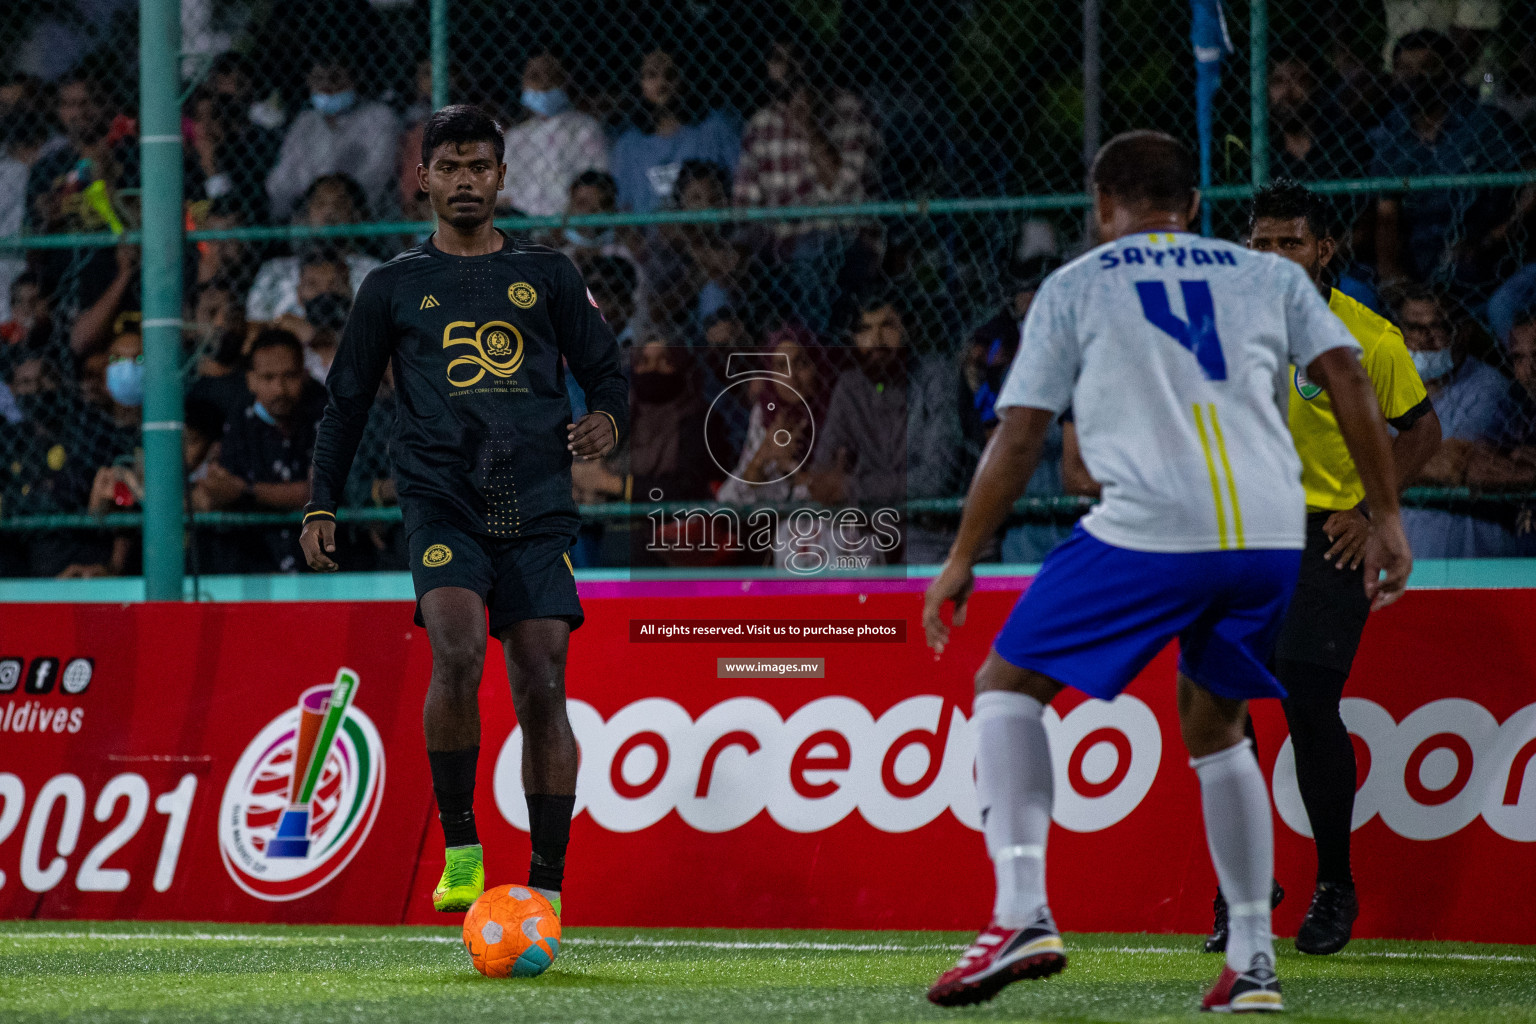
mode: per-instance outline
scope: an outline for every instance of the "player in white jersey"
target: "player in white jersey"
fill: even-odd
[[[998,883],[993,921],[928,994],[942,1006],[986,1000],[1011,981],[1053,975],[1065,966],[1065,950],[1045,897],[1044,858],[1052,804],[1052,766],[1042,711],[1065,686],[1112,700],[1174,636],[1180,640],[1178,700],[1183,738],[1199,778],[1208,843],[1232,919],[1226,966],[1202,1008],[1226,1012],[1277,1011],[1282,1007],[1270,930],[1272,823],[1266,785],[1243,729],[1247,699],[1285,695],[1266,666],[1297,575],[1305,537],[1300,465],[1285,423],[1291,365],[1328,391],[1373,511],[1364,585],[1378,608],[1401,595],[1412,561],[1398,515],[1388,434],[1355,342],[1298,266],[1282,259],[1184,232],[1198,208],[1193,159],[1183,144],[1157,132],[1131,132],[1109,141],[1096,157],[1092,174],[1095,221],[1104,244],[1057,271],[1041,286],[1025,322],[1019,350],[996,405],[1002,420],[977,467],[950,557],[926,594],[924,622],[930,645],[941,653],[950,633],[939,612],[951,600],[957,627],[974,583],[972,565],[1033,474],[1048,426],[1070,408],[1086,466],[1103,487],[1103,501],[1049,557],[1015,608],[976,676],[977,782],[984,834]]]

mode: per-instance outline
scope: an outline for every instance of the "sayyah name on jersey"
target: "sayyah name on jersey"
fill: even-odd
[[[1158,248],[1132,246],[1103,252],[1099,255],[1102,270],[1109,270],[1121,265],[1154,265],[1160,268],[1166,264],[1178,267],[1220,265],[1236,266],[1235,256],[1230,251],[1178,246],[1166,248]]]

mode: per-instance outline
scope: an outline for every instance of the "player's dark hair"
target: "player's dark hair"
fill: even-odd
[[[440,145],[460,146],[483,141],[491,145],[499,164],[504,158],[505,142],[502,128],[494,118],[478,106],[466,104],[456,104],[441,108],[430,115],[424,123],[421,147],[421,161],[423,165],[430,165],[432,155]]]
[[[1402,53],[1421,50],[1430,50],[1447,66],[1453,65],[1458,57],[1455,43],[1446,35],[1431,29],[1426,28],[1407,33],[1396,41],[1392,50],[1392,62],[1394,67]]]
[[[304,353],[302,344],[295,335],[288,331],[278,328],[268,328],[261,331],[252,342],[246,357],[246,370],[254,368],[255,356],[260,352],[272,349],[285,349],[292,353],[297,364],[302,367]]]
[[[1248,227],[1250,235],[1260,219],[1292,220],[1305,217],[1309,229],[1319,239],[1332,237],[1331,210],[1326,201],[1294,179],[1279,178],[1257,191],[1250,205]]]
[[[368,202],[366,193],[360,184],[351,176],[345,173],[339,172],[317,177],[306,189],[303,196],[302,207],[307,207],[319,189],[328,185],[338,185],[345,190],[357,214],[357,221],[366,221],[369,216]]]
[[[715,161],[697,159],[688,159],[681,163],[674,185],[672,197],[675,205],[682,207],[682,197],[687,186],[698,180],[713,181],[727,198],[731,196],[732,184],[730,170],[724,165]]]
[[[603,193],[606,205],[612,207],[617,205],[617,184],[615,178],[607,172],[594,169],[589,169],[580,173],[572,182],[570,188],[571,192],[580,187],[594,187]]]
[[[1188,147],[1170,135],[1150,130],[1136,130],[1117,135],[1102,146],[1094,160],[1090,176],[1094,188],[1123,202],[1148,205],[1159,211],[1182,213],[1188,210],[1196,187],[1195,159]]]

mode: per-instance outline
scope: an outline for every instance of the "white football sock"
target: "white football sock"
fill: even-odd
[[[1254,955],[1263,952],[1274,960],[1270,913],[1270,895],[1273,872],[1273,827],[1268,792],[1250,742],[1246,738],[1236,746],[1190,761],[1199,776],[1203,811],[1209,849],[1228,908],[1229,922],[1227,965],[1240,972],[1248,970]]]
[[[994,918],[1006,927],[1021,927],[1034,921],[1046,908],[1044,857],[1053,801],[1053,774],[1047,735],[1042,721],[1043,705],[1033,697],[1009,691],[987,691],[974,698],[973,713],[977,731],[977,789],[987,850],[994,864],[997,885]]]

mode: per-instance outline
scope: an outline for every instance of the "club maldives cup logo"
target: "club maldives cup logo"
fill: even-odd
[[[351,669],[339,668],[333,684],[312,687],[302,692],[297,707],[284,712],[262,729],[244,751],[230,775],[220,808],[219,835],[221,858],[232,878],[245,892],[267,901],[298,899],[324,886],[350,862],[367,838],[382,801],[385,767],[383,744],[373,722],[353,704],[359,677]]]

